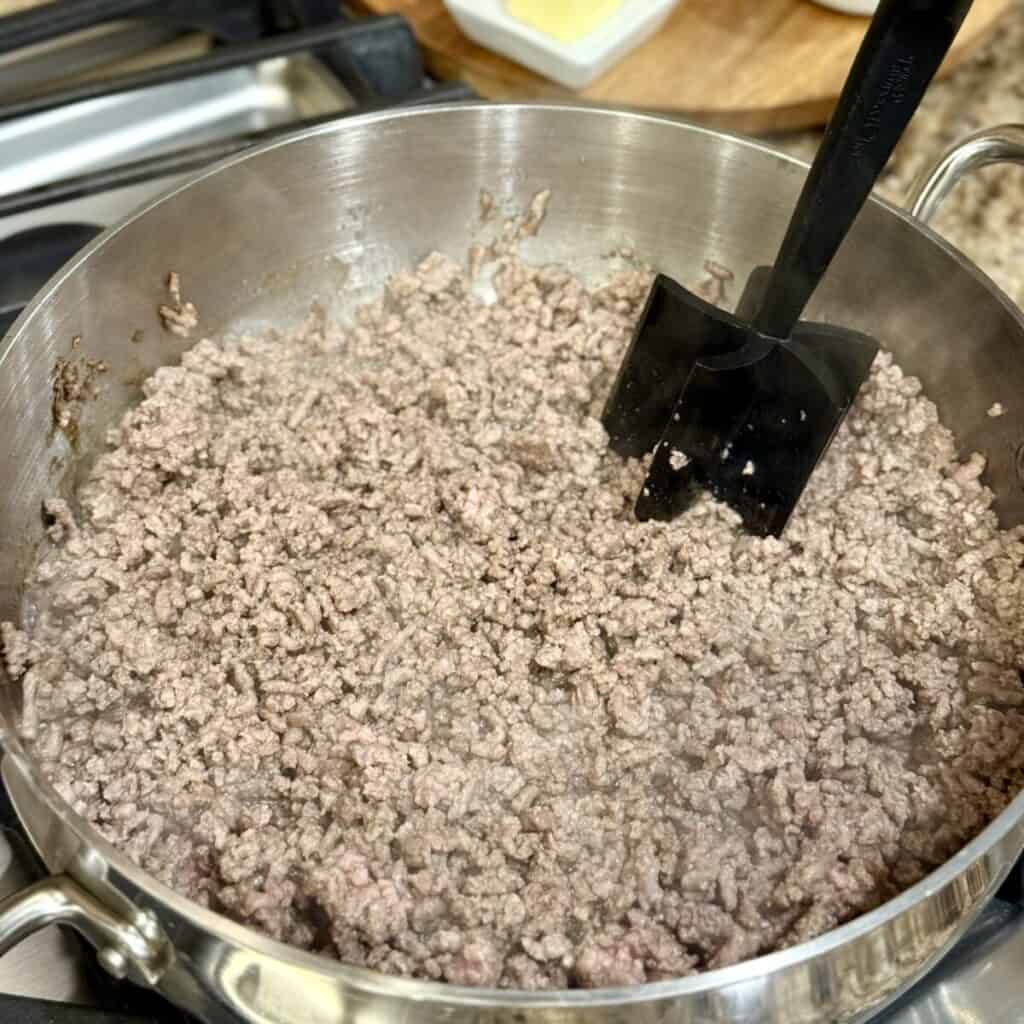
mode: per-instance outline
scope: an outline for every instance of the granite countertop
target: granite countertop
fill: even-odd
[[[952,144],[976,130],[1013,122],[1024,123],[1024,0],[1016,0],[999,27],[977,54],[948,78],[932,85],[880,185],[880,193],[901,206],[917,174]],[[1024,166],[1003,165],[987,168],[966,178],[948,198],[931,226],[974,261],[1020,306],[1024,307]],[[813,156],[820,134],[807,132],[775,140],[783,149],[809,160]]]

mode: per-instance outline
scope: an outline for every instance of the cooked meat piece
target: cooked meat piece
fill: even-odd
[[[978,458],[958,463],[954,441],[916,382],[883,355],[782,540],[746,536],[733,513],[705,498],[674,524],[635,522],[631,510],[645,467],[610,454],[597,416],[651,281],[638,269],[591,293],[563,267],[529,267],[499,246],[495,304],[475,298],[463,269],[439,254],[399,277],[344,330],[314,315],[288,335],[204,341],[150,379],[81,492],[77,522],[55,505],[54,543],[31,576],[32,628],[2,630],[9,670],[24,678],[26,727],[57,788],[119,847],[173,888],[275,937],[383,971],[468,984],[537,989],[628,984],[719,967],[811,937],[876,906],[947,858],[1005,807],[1024,779],[1022,531],[999,532]]]

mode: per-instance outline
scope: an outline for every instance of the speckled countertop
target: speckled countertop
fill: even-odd
[[[979,129],[1012,122],[1024,124],[1024,0],[1017,0],[995,33],[977,54],[947,79],[932,85],[896,154],[879,189],[887,199],[901,204],[919,171],[954,142]],[[971,258],[1024,308],[1024,166],[997,166],[971,175],[953,192],[931,226]],[[809,160],[813,156],[819,137],[817,133],[803,133],[773,140],[785,150]]]

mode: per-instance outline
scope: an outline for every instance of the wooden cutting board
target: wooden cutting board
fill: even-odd
[[[400,13],[409,20],[424,49],[431,72],[443,79],[460,78],[489,99],[571,99],[652,111],[671,112],[729,130],[756,134],[822,125],[831,112],[868,21],[833,12],[805,0],[682,0],[660,32],[586,89],[575,94],[473,43],[462,34],[445,11],[443,0],[354,0],[353,6],[367,13]],[[947,73],[980,43],[1015,0],[976,0],[943,72]]]

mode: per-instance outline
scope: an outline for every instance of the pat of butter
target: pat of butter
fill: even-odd
[[[622,6],[623,0],[507,0],[507,10],[512,16],[539,31],[564,43],[574,42],[586,36],[606,21]]]

